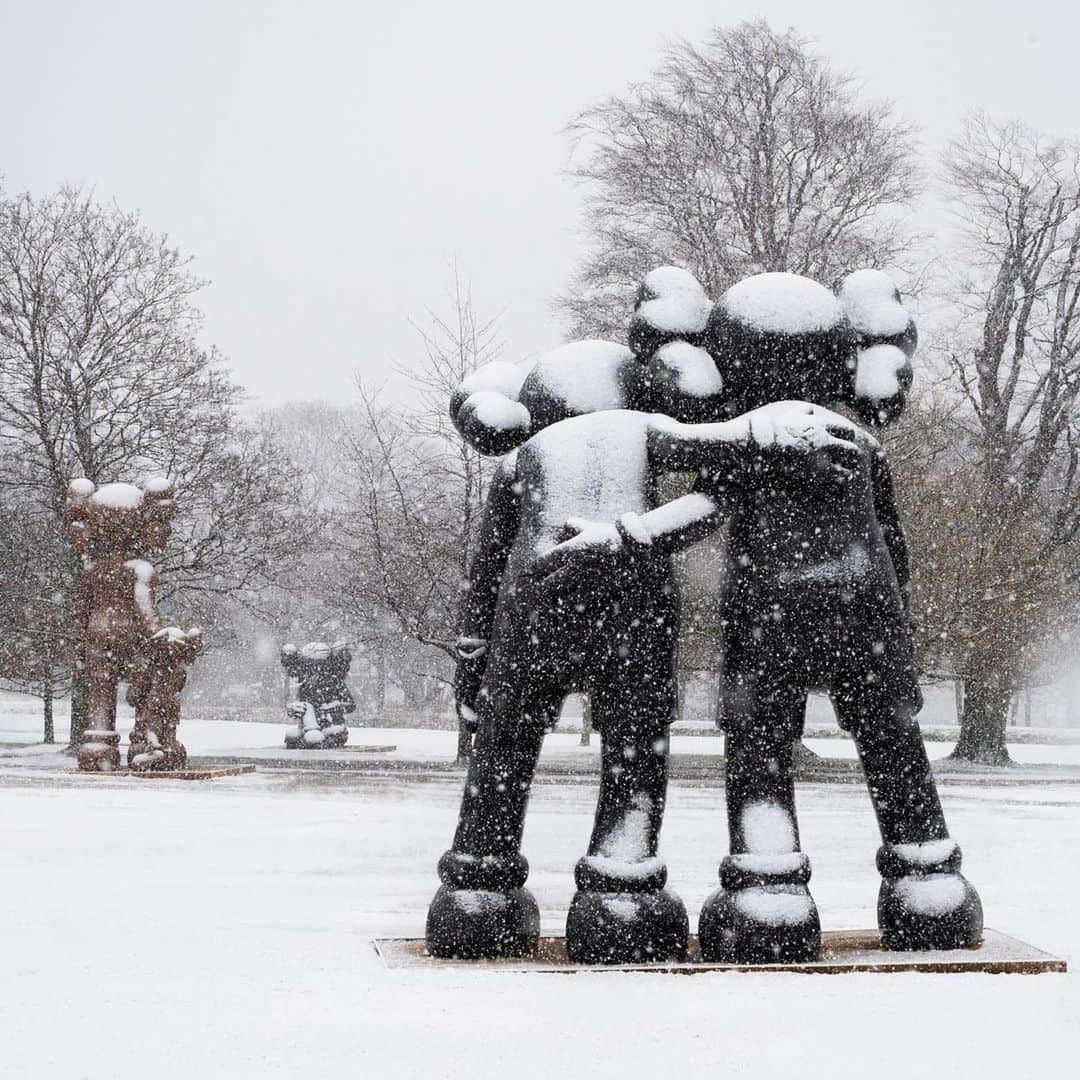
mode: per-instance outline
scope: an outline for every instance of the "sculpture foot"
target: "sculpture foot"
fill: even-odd
[[[975,889],[960,872],[961,852],[953,840],[947,839],[917,844],[884,845],[878,852],[878,865],[883,877],[878,899],[878,921],[884,947],[892,951],[945,950],[972,947],[982,941],[983,915],[980,897]]]
[[[574,896],[567,918],[566,931],[567,954],[572,962],[586,964],[631,964],[647,962],[682,961],[686,957],[689,932],[688,918],[684,903],[679,897],[665,890],[649,892],[608,892],[584,891],[579,889]]]
[[[89,730],[84,733],[82,742],[77,753],[78,768],[81,772],[110,772],[120,769],[119,734],[115,731]]]
[[[539,910],[533,895],[523,887],[506,890],[459,888],[443,885],[438,890],[429,908],[425,933],[428,950],[432,956],[445,958],[484,959],[525,957],[535,955],[539,940]]]
[[[348,740],[348,729],[346,725],[341,724],[339,725],[332,725],[323,729],[324,739],[324,746],[328,749],[336,749],[345,746]]]
[[[802,852],[783,853],[742,853],[726,857],[721,866],[721,887],[706,899],[699,918],[699,938],[703,960],[711,962],[736,963],[795,963],[816,960],[820,954],[821,935],[818,911],[807,886],[810,876],[810,862]]]
[[[284,740],[284,744],[286,748],[291,749],[303,748],[302,733],[299,728],[287,728]]]

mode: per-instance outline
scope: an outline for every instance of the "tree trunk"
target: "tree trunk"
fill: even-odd
[[[463,723],[459,723],[457,743],[456,764],[463,765],[467,765],[471,758],[472,748],[472,734]]]
[[[72,754],[76,753],[82,741],[83,734],[86,729],[88,716],[89,702],[89,683],[85,676],[78,672],[74,672],[72,677],[70,737],[66,752]]]
[[[1012,683],[1007,666],[997,659],[986,663],[974,662],[969,664],[964,681],[964,705],[960,727],[960,736],[951,757],[956,760],[992,765],[1006,765],[1011,763],[1006,744],[1006,729],[1012,695]]]
[[[591,698],[586,694],[582,699],[582,726],[580,740],[580,745],[585,746],[589,746],[591,742],[591,737],[593,729],[592,722],[592,713]]]
[[[387,679],[386,674],[386,652],[385,643],[380,642],[375,657],[375,707],[380,716],[385,711],[386,705]]]
[[[50,745],[55,744],[54,717],[54,709],[53,679],[50,672],[43,680],[42,692],[44,724],[43,743]]]

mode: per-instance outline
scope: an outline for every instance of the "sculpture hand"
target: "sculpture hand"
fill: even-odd
[[[771,456],[773,453],[807,455],[812,463],[848,476],[864,449],[855,439],[861,433],[854,424],[829,410],[803,402],[774,402],[749,412],[742,418],[748,423],[751,442]]]
[[[477,703],[488,658],[487,642],[476,638],[457,638],[456,649],[458,658],[455,671],[454,684],[455,708],[458,718],[468,730],[475,732],[478,726]]]
[[[613,558],[623,547],[622,537],[615,523],[597,521],[581,518],[568,518],[559,535],[559,544],[537,557],[529,571],[535,576],[546,580],[560,570],[571,566],[576,571],[585,571],[608,566],[613,562]]]

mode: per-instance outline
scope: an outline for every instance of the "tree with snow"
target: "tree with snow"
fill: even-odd
[[[569,316],[573,337],[619,335],[637,283],[654,267],[670,263],[690,270],[713,298],[747,274],[786,270],[832,284],[849,270],[897,264],[912,245],[904,214],[919,187],[911,127],[895,118],[890,104],[859,102],[851,77],[836,72],[794,31],[778,33],[759,20],[714,30],[704,45],[681,44],[670,50],[650,79],[580,113],[569,126],[580,155],[571,172],[583,185],[589,247],[570,292],[559,302]]]

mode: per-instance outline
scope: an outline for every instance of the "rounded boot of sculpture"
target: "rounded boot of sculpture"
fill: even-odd
[[[878,897],[878,921],[884,947],[892,951],[943,950],[973,947],[983,939],[983,912],[980,897],[969,881],[960,873],[961,855],[959,847],[950,838],[917,844],[882,845],[876,859],[883,878]]]
[[[120,768],[119,733],[114,731],[96,730],[86,730],[83,736],[83,740],[77,752],[78,767],[80,771],[93,772],[111,772]]]
[[[540,923],[538,906],[534,897],[524,886],[529,865],[522,855],[478,857],[450,850],[441,858],[438,869],[442,884],[432,901],[427,916],[425,936],[430,955],[444,958],[487,959],[533,956],[538,948]]]
[[[665,890],[650,892],[599,892],[578,890],[569,909],[566,926],[566,946],[569,959],[574,963],[603,965],[671,961],[681,961],[686,958],[689,933],[689,924],[685,905],[679,897]]]
[[[538,947],[540,922],[538,905],[530,892],[522,887],[506,891],[456,888],[444,884],[437,892],[429,908],[425,933],[428,950],[432,956],[447,958],[484,959],[525,957],[534,955]]]
[[[807,886],[810,876],[810,863],[804,854],[796,852],[787,854],[727,856],[721,866],[721,886],[706,899],[699,918],[699,939],[702,958],[709,962],[734,963],[796,963],[817,960],[821,949],[821,931],[818,910]]]

